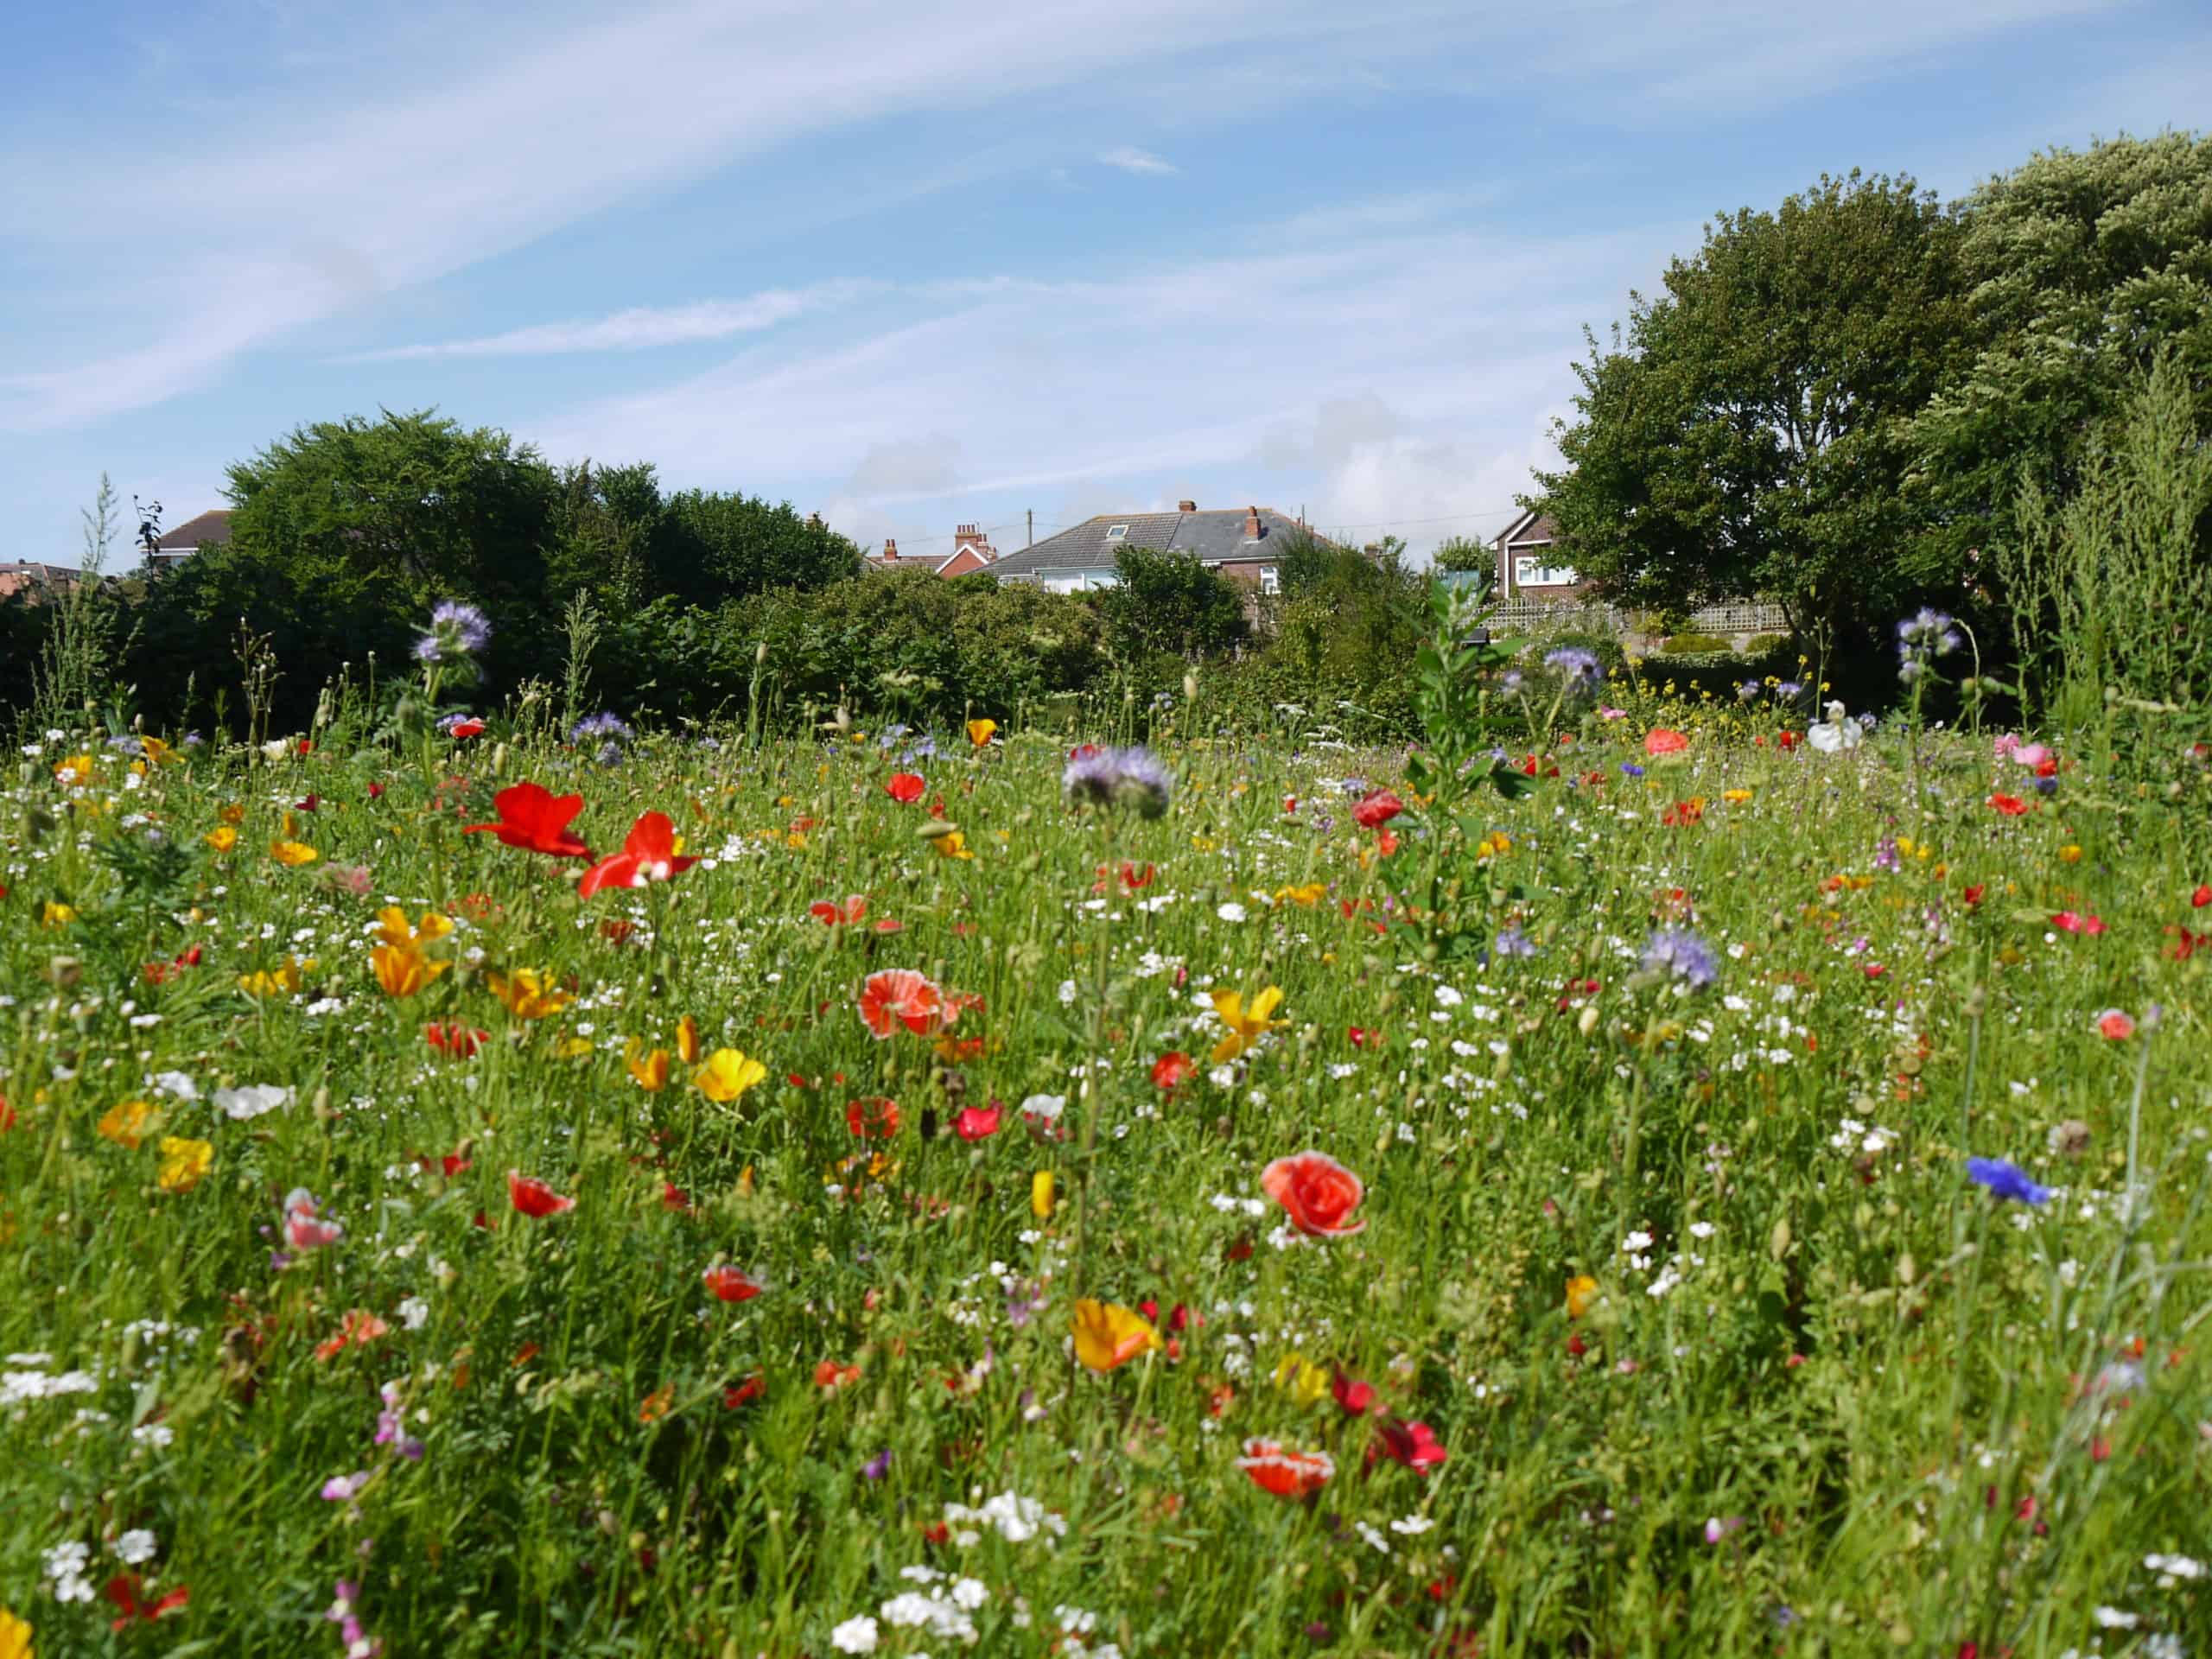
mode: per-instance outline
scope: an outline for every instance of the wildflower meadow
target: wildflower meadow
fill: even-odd
[[[1689,705],[1572,648],[1510,661],[1442,616],[1415,674],[1420,742],[1358,748],[1301,710],[1225,707],[1198,675],[1150,707],[900,728],[850,715],[664,728],[529,695],[469,706],[483,616],[444,605],[416,651],[421,719],[393,727],[334,693],[307,728],[200,735],[42,718],[22,727],[0,810],[0,1659],[62,1656],[1116,1655],[2179,1654],[2212,1626],[2212,842],[2202,742],[1923,721],[1918,698],[1959,660],[1948,618],[1916,616],[1897,636],[1912,702],[1885,722],[1859,720],[1807,675]]]

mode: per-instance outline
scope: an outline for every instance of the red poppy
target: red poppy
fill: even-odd
[[[1648,754],[1655,756],[1681,752],[1689,747],[1689,739],[1679,730],[1662,727],[1654,728],[1647,734],[1644,747]]]
[[[558,857],[590,858],[589,847],[566,827],[583,808],[582,794],[556,797],[543,785],[525,780],[499,791],[493,798],[499,818],[498,823],[465,826],[464,833],[492,832],[505,845]]]
[[[1398,849],[1400,843],[1399,839],[1394,832],[1385,828],[1378,832],[1376,839],[1376,850],[1380,856],[1388,857],[1393,855]]]
[[[677,1213],[690,1214],[694,1207],[689,1196],[673,1182],[664,1182],[661,1202],[664,1210]]]
[[[2096,1027],[2101,1034],[2110,1040],[2123,1041],[2132,1038],[2137,1028],[2133,1018],[2124,1012],[2117,1009],[2107,1009],[2098,1017]]]
[[[318,794],[311,793],[295,804],[295,810],[313,813],[319,810],[320,798]]]
[[[180,976],[182,971],[181,965],[174,962],[155,962],[143,964],[142,974],[148,985],[158,986]]]
[[[760,1294],[764,1287],[741,1268],[727,1264],[720,1264],[706,1269],[702,1276],[704,1284],[718,1300],[726,1302],[743,1302]]]
[[[1294,814],[1297,811],[1298,802],[1297,798],[1294,796],[1286,796],[1283,801],[1283,810],[1286,815]]]
[[[1086,760],[1096,757],[1102,752],[1098,745],[1084,743],[1073,747],[1069,753],[1069,759],[1072,761]]]
[[[1262,1191],[1283,1207],[1300,1232],[1314,1236],[1343,1236],[1361,1232],[1366,1222],[1349,1219],[1363,1198],[1363,1185],[1356,1174],[1323,1153],[1310,1151],[1272,1161],[1262,1170]]]
[[[1664,810],[1662,815],[1662,824],[1669,826],[1688,826],[1701,822],[1704,807],[1702,799],[1692,799],[1675,803]]]
[[[182,966],[195,967],[201,963],[203,953],[201,946],[195,944],[189,947],[175,959]]]
[[[1965,887],[1962,896],[1966,904],[1971,906],[1978,906],[1983,899],[1986,890],[1986,884],[1975,884]]]
[[[4,1133],[15,1128],[19,1121],[16,1115],[9,1105],[4,1097],[0,1097],[0,1133]]]
[[[1370,1044],[1380,1041],[1382,1033],[1378,1031],[1355,1027],[1348,1028],[1347,1039],[1355,1048],[1363,1048]]]
[[[886,791],[896,801],[903,804],[910,804],[918,800],[926,790],[926,780],[919,775],[909,772],[898,772],[885,784]]]
[[[944,1005],[944,993],[935,983],[919,972],[910,969],[893,969],[875,973],[865,981],[857,1007],[861,1017],[876,1040],[888,1039],[900,1023],[915,1034],[931,1035],[942,1021]]]
[[[956,1116],[952,1124],[956,1135],[963,1141],[975,1141],[988,1138],[998,1132],[1001,1123],[1001,1109],[996,1103],[982,1107],[964,1107]]]
[[[726,1409],[737,1409],[765,1395],[766,1384],[765,1373],[755,1371],[741,1383],[726,1388],[723,1393],[723,1405]]]
[[[449,735],[455,739],[463,740],[477,737],[484,732],[486,726],[482,720],[472,717],[454,722],[448,728]]]
[[[697,862],[697,858],[679,853],[680,841],[674,834],[672,821],[664,814],[655,810],[639,816],[626,837],[622,851],[595,862],[580,880],[579,893],[587,899],[607,887],[638,888],[654,881],[669,881]]]
[[[2093,915],[2084,917],[2071,911],[2061,911],[2052,917],[2052,926],[2070,934],[2097,936],[2104,933],[2107,928],[2100,917]]]
[[[636,931],[635,924],[627,919],[616,918],[601,920],[599,931],[604,938],[617,945],[626,943]]]
[[[1190,1056],[1181,1051],[1173,1051],[1160,1058],[1151,1069],[1151,1079],[1157,1087],[1171,1090],[1178,1087],[1196,1073],[1198,1068]]]
[[[1801,741],[1799,734],[1792,730],[1785,729],[1780,733],[1777,740],[1780,747],[1786,751],[1794,749]]]
[[[1128,891],[1133,893],[1150,885],[1155,878],[1156,873],[1154,866],[1148,862],[1141,866],[1124,860],[1119,867],[1119,877],[1122,886]]]
[[[181,1586],[151,1602],[139,1601],[143,1582],[136,1573],[118,1574],[105,1586],[105,1597],[120,1610],[120,1616],[111,1622],[111,1630],[119,1632],[129,1628],[134,1620],[151,1622],[188,1603],[188,1587]]]
[[[425,1172],[441,1173],[448,1179],[471,1166],[471,1160],[461,1153],[457,1152],[434,1158],[425,1154],[417,1158],[416,1162]]]
[[[1282,1498],[1302,1498],[1319,1490],[1334,1473],[1333,1459],[1324,1451],[1301,1452],[1288,1449],[1274,1441],[1257,1438],[1246,1440],[1237,1464],[1261,1489]]]
[[[894,1100],[882,1096],[872,1096],[849,1101],[846,1116],[849,1128],[853,1135],[861,1139],[887,1139],[896,1134],[900,1122],[899,1109]]]
[[[834,1393],[842,1388],[858,1380],[863,1372],[858,1364],[841,1363],[827,1357],[817,1363],[814,1376],[815,1385],[825,1393]]]
[[[312,753],[315,746],[311,740],[302,740],[299,741],[296,747],[296,751],[298,754],[303,757]]]
[[[1387,788],[1377,788],[1371,791],[1357,804],[1353,810],[1354,820],[1362,827],[1371,830],[1378,829],[1404,811],[1404,803],[1395,792]]]
[[[2212,884],[2200,884],[2192,893],[2190,902],[2194,908],[2203,908],[2212,905]]]
[[[374,799],[380,798],[385,791],[384,786],[379,783],[372,782],[367,786],[367,792],[370,798]]]
[[[1334,1372],[1332,1385],[1332,1395],[1339,1407],[1348,1414],[1359,1415],[1366,1413],[1375,1405],[1379,1394],[1372,1384],[1357,1379],[1339,1369]]]
[[[457,1023],[435,1023],[424,1027],[424,1039],[429,1047],[453,1058],[472,1058],[490,1038],[488,1030],[467,1027]]]
[[[2029,810],[2027,804],[2019,798],[2000,793],[1994,793],[1988,798],[1986,804],[2003,816],[2016,817],[2024,815]]]
[[[832,926],[857,924],[865,918],[868,906],[868,899],[862,895],[849,895],[842,904],[828,900],[817,901],[810,906],[810,914],[825,925]]]
[[[1433,1467],[1447,1461],[1448,1452],[1427,1424],[1418,1421],[1408,1422],[1386,1415],[1376,1419],[1376,1436],[1369,1451],[1366,1460],[1370,1467],[1378,1457],[1388,1458],[1424,1477]]]
[[[506,1175],[512,1206],[525,1216],[534,1218],[543,1218],[562,1213],[575,1207],[575,1199],[559,1196],[549,1185],[536,1178],[524,1176],[512,1168]]]

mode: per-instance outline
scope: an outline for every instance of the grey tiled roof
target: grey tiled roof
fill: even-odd
[[[1262,535],[1256,543],[1245,537],[1246,508],[1194,512],[1099,515],[1023,550],[1005,553],[991,569],[1001,579],[1068,570],[1110,569],[1123,546],[1190,552],[1209,565],[1236,560],[1273,560],[1284,542],[1302,530],[1295,520],[1269,507],[1258,510]],[[1128,527],[1124,537],[1109,537],[1109,529],[1124,524]]]

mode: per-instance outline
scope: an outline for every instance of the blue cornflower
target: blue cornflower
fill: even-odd
[[[1500,957],[1529,957],[1536,954],[1537,946],[1516,926],[1509,925],[1499,931],[1493,941],[1494,952]]]
[[[1966,1166],[1971,1180],[1989,1189],[1993,1198],[2002,1200],[2008,1199],[2032,1205],[2043,1205],[2053,1197],[2052,1190],[2037,1184],[2023,1170],[2007,1160],[1970,1157]]]
[[[1653,933],[1640,962],[1643,970],[1682,982],[1694,990],[1713,984],[1718,976],[1717,960],[1711,948],[1696,933],[1684,928],[1667,928]]]
[[[1625,775],[1632,779],[1641,778],[1645,775],[1645,769],[1640,765],[1632,761],[1623,761],[1620,766],[1620,771]]]

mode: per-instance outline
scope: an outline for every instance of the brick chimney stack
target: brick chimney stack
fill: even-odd
[[[1255,506],[1249,506],[1243,526],[1243,536],[1246,540],[1257,540],[1261,538],[1262,529],[1258,509]]]
[[[958,524],[956,531],[955,552],[964,547],[974,546],[980,548],[982,539],[977,526],[973,524]]]
[[[896,561],[899,557],[895,539],[887,537],[883,544],[881,557],[886,562]]]
[[[1198,510],[1196,502],[1192,499],[1184,499],[1178,502],[1178,512],[1184,513],[1194,513]]]

